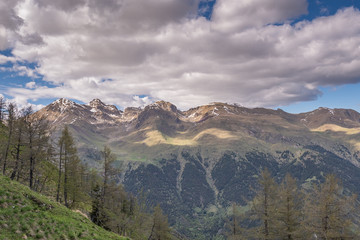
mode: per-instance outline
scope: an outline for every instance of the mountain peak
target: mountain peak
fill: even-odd
[[[167,111],[176,112],[178,111],[177,107],[174,105],[172,103],[161,100],[159,101],[158,101],[147,106],[148,108],[153,109],[162,109]]]
[[[96,98],[97,99],[93,99],[93,100],[89,102],[89,106],[93,107],[100,106],[105,106],[105,105],[100,99]]]
[[[62,112],[67,109],[70,108],[74,107],[76,104],[76,103],[68,99],[64,98],[59,98],[61,99],[58,99],[48,106],[54,110],[56,110]]]
[[[72,105],[76,103],[68,99],[64,98],[59,98],[61,99],[58,99],[51,104],[58,105]]]

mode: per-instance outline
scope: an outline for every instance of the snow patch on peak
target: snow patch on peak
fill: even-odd
[[[332,115],[334,115],[335,114],[334,109],[329,108],[325,107],[320,107],[316,110],[326,110]]]
[[[68,99],[62,98],[59,99],[55,101],[50,105],[55,106],[57,106],[59,109],[61,113],[63,112],[68,108],[74,107],[76,104],[76,103]]]
[[[215,112],[219,110],[218,109],[216,106],[212,111],[212,114],[216,116],[219,116],[219,113]]]
[[[53,102],[53,104],[68,105],[73,105],[76,103],[68,99],[64,98],[60,98]]]

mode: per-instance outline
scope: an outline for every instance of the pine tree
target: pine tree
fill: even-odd
[[[344,239],[354,239],[351,232],[352,220],[352,216],[351,214],[354,209],[356,199],[356,195],[350,196],[343,195],[343,189],[337,178],[332,174],[325,177],[325,182],[319,185],[314,185],[312,190],[307,196],[305,207],[305,228],[309,238],[311,236],[316,236],[317,239],[329,240]]]

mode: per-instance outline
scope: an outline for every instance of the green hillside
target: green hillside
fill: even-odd
[[[27,239],[99,239],[116,239],[123,240],[128,239],[107,231],[94,224],[88,219],[80,214],[72,211],[62,205],[52,201],[46,197],[33,191],[17,182],[13,181],[6,177],[0,176],[0,240]]]

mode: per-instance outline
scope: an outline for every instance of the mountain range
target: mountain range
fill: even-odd
[[[97,98],[87,104],[79,104],[67,99],[58,99],[34,114],[35,117],[43,117],[48,120],[53,130],[53,137],[55,141],[65,125],[68,125],[77,142],[78,150],[82,160],[92,167],[98,168],[101,160],[100,150],[107,144],[117,156],[118,163],[122,170],[119,178],[126,190],[135,194],[144,193],[150,202],[159,203],[168,215],[171,224],[188,237],[194,240],[197,232],[203,232],[206,240],[217,234],[223,223],[216,217],[225,214],[232,201],[243,204],[252,197],[259,173],[263,168],[268,168],[279,182],[289,172],[305,187],[315,181],[321,181],[326,173],[335,173],[342,181],[347,190],[356,193],[360,192],[360,114],[353,110],[320,108],[307,113],[291,114],[280,109],[246,108],[235,104],[217,103],[201,106],[182,111],[169,102],[159,101],[142,108],[130,107],[120,111],[115,105],[107,105]]]

